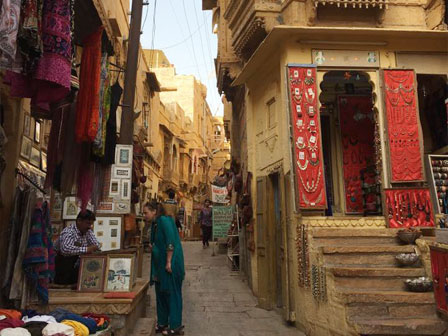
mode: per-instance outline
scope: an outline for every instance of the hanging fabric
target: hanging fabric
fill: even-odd
[[[43,53],[37,63],[36,69],[32,74],[8,72],[5,77],[5,82],[11,86],[11,97],[32,98],[31,104],[36,106],[45,111],[49,111],[49,104],[63,99],[70,91],[72,50],[71,39],[71,8],[70,1],[64,0],[48,0],[43,2],[42,15],[42,33]],[[47,115],[46,118],[50,119],[52,115]]]
[[[20,242],[18,246],[17,253],[14,264],[12,278],[10,284],[9,299],[24,302],[24,297],[29,296],[26,292],[26,286],[24,273],[22,265],[28,243],[31,225],[31,215],[36,202],[36,190],[33,188],[27,188],[24,192],[24,194],[20,204],[20,212],[19,217],[14,217],[10,220],[17,221],[22,226],[21,229]]]
[[[115,154],[117,139],[117,119],[116,112],[120,102],[123,90],[118,81],[111,87],[111,99],[110,114],[107,122],[106,129],[105,149],[105,153],[102,162],[106,164],[110,165],[115,163]]]
[[[49,283],[54,277],[55,256],[51,236],[51,228],[48,202],[44,202],[41,207],[35,207],[31,220],[31,228],[27,246],[23,262],[23,268],[26,276],[34,288],[31,289],[36,290],[40,302],[47,304],[49,299],[48,292]]]
[[[18,32],[17,41],[22,59],[23,59],[23,72],[26,74],[30,74],[35,71],[39,60],[43,53],[42,28],[42,24],[43,0],[28,0],[22,2],[21,24]]]
[[[94,181],[94,174],[95,168],[94,163],[90,159],[91,151],[91,147],[89,143],[83,143],[81,150],[80,163],[78,167],[77,184],[77,196],[81,201],[81,211],[84,211],[87,207],[88,203],[91,198],[93,189]]]
[[[76,141],[81,142],[85,141],[92,142],[95,138],[98,130],[99,122],[99,107],[100,103],[99,99],[100,89],[101,59],[101,41],[102,33],[104,28],[100,27],[97,31],[88,36],[83,42],[83,50],[81,63],[80,84],[80,88],[78,96],[76,128]]]
[[[21,1],[19,0],[3,0],[3,2],[0,11],[0,69],[13,70],[15,61],[17,46],[17,35],[20,21]]]
[[[423,171],[421,142],[419,128],[419,120],[417,112],[417,101],[415,83],[415,75],[413,70],[384,70],[385,101],[390,157],[391,182],[415,182],[423,180]]]
[[[93,153],[97,158],[101,158],[104,156],[105,148],[105,140],[106,136],[107,122],[109,117],[110,109],[110,101],[111,97],[109,81],[110,80],[107,57],[107,54],[103,54],[101,70],[100,99],[99,127],[93,144]]]

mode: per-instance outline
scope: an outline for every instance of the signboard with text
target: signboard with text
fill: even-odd
[[[228,203],[227,196],[228,195],[228,191],[226,187],[220,187],[213,185],[211,185],[212,191],[212,202],[215,203],[224,204]]]
[[[233,206],[213,206],[212,212],[213,224],[213,239],[218,238],[227,238],[228,232],[233,220]]]

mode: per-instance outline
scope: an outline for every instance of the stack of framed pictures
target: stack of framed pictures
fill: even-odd
[[[101,202],[97,210],[99,213],[110,214],[128,214],[131,210],[132,173],[133,151],[133,145],[117,145],[116,149],[115,162],[111,168],[111,175],[108,192],[109,196],[106,201]]]
[[[131,291],[136,282],[135,261],[135,256],[132,254],[112,254],[107,256],[101,255],[89,255],[81,256],[80,268],[77,287],[78,291],[89,292],[127,292]]]

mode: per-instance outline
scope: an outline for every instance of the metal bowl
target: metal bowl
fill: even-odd
[[[402,242],[409,244],[414,244],[417,239],[422,235],[421,231],[407,231],[401,230],[397,232],[397,235]]]
[[[406,287],[408,291],[415,292],[427,292],[432,290],[433,288],[433,284],[432,280],[426,277],[419,277],[421,278],[413,279],[407,279],[405,282]]]
[[[403,266],[411,266],[415,264],[419,259],[419,256],[415,253],[402,253],[395,256],[395,258],[400,265]]]

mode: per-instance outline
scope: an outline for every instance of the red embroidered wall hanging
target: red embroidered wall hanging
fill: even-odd
[[[343,150],[343,167],[345,194],[346,213],[359,214],[364,212],[364,203],[361,177],[363,172],[367,168],[375,165],[374,138],[375,126],[372,101],[371,96],[338,96],[338,102],[339,116],[341,131]],[[366,182],[375,183],[373,176],[373,181],[363,181]],[[375,198],[377,195],[370,195]]]
[[[391,182],[402,182],[423,181],[423,170],[420,144],[419,123],[415,90],[415,78],[413,70],[384,70],[385,92],[385,101],[388,131],[390,154]]]
[[[293,160],[295,168],[296,181],[298,193],[299,207],[306,209],[322,209],[326,208],[326,199],[324,173],[320,128],[320,115],[317,106],[318,101],[316,80],[316,67],[304,67],[292,66],[288,69],[291,106],[291,119],[293,132]]]
[[[392,228],[426,226],[434,226],[434,222],[433,209],[429,189],[423,188],[415,188],[411,189],[389,189],[385,190],[386,202],[386,209],[388,216],[389,227]]]

